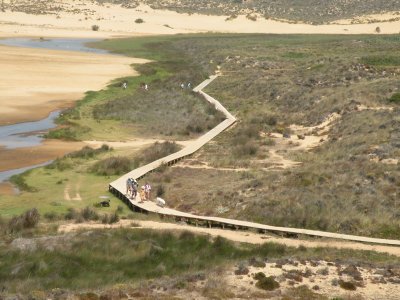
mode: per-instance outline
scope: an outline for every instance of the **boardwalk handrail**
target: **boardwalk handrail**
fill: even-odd
[[[126,180],[129,178],[139,179],[163,165],[170,165],[194,153],[211,140],[236,122],[236,118],[216,99],[202,91],[205,87],[218,77],[218,75],[213,75],[192,90],[200,94],[218,110],[225,114],[226,119],[192,143],[181,150],[136,169],[126,174],[109,184],[109,191],[113,193],[127,204],[132,209],[136,209],[143,212],[149,212],[158,214],[163,217],[167,216],[197,224],[202,223],[210,226],[217,225],[223,228],[228,227],[239,229],[255,229],[261,232],[269,231],[287,234],[301,235],[305,235],[317,237],[330,238],[369,243],[374,244],[383,244],[396,246],[400,246],[400,240],[384,239],[351,235],[306,229],[273,226],[251,222],[232,219],[196,215],[175,210],[168,208],[162,208],[158,206],[153,202],[148,201],[144,203],[139,203],[138,201],[129,199],[125,194],[126,186]]]

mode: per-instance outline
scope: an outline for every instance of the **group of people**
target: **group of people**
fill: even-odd
[[[149,87],[147,83],[142,82],[141,84],[140,82],[140,88],[143,90],[148,91],[149,89]],[[124,81],[121,86],[123,89],[127,89],[127,82]]]
[[[190,82],[186,84],[185,83],[181,83],[180,87],[183,89],[185,89],[186,86],[189,90],[191,87],[191,83]]]
[[[139,185],[136,179],[132,178],[128,178],[126,182],[126,196],[130,197],[130,199],[136,199],[138,193],[138,189]],[[139,192],[140,199],[139,203],[144,203],[142,202],[151,200],[151,186],[147,181],[146,184],[142,186],[141,185],[140,194]]]

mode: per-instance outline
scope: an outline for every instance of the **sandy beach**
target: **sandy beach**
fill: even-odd
[[[136,75],[130,64],[144,62],[144,60],[112,55],[104,55],[78,52],[38,49],[0,46],[0,63],[2,70],[0,74],[0,101],[1,105],[0,116],[0,125],[28,121],[38,120],[46,117],[52,111],[69,106],[75,101],[83,97],[85,92],[89,90],[98,90],[104,87],[114,78],[131,75]]]

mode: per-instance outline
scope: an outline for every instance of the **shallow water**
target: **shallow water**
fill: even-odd
[[[42,167],[50,164],[53,161],[50,161],[43,163],[17,169],[9,170],[1,172],[0,173],[0,182],[3,182],[8,180],[11,176],[15,175],[20,174],[31,169],[37,168],[38,167]]]
[[[0,44],[9,46],[13,46],[35,48],[58,50],[76,51],[81,52],[86,52],[104,54],[108,53],[106,50],[87,47],[86,44],[90,42],[100,41],[97,39],[42,39],[20,38],[9,38],[5,39],[0,39]]]
[[[4,147],[8,149],[12,149],[37,146],[41,144],[43,140],[41,135],[51,129],[56,127],[55,120],[59,115],[60,111],[51,112],[47,118],[38,121],[21,123],[10,125],[0,126],[0,147]],[[6,39],[0,39],[0,45],[36,48],[85,52],[104,54],[109,53],[105,50],[92,48],[86,46],[87,43],[97,41],[99,39],[42,39],[20,38],[8,38]],[[0,182],[4,182],[12,176],[18,174],[20,174],[30,169],[43,166],[48,164],[51,162],[47,162],[42,164],[30,166],[18,169],[8,170],[0,173]]]
[[[43,139],[40,135],[48,130],[56,127],[55,120],[59,115],[61,111],[57,111],[50,113],[48,117],[44,119],[38,121],[21,123],[10,125],[0,126],[0,146],[3,146],[8,149],[14,149],[19,148],[30,147],[40,145]]]

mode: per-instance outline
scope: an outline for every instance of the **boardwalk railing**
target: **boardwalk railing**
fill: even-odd
[[[262,233],[271,232],[293,236],[304,235],[327,238],[331,238],[376,244],[382,244],[400,246],[400,240],[381,239],[327,232],[312,230],[284,227],[271,226],[257,223],[224,218],[204,216],[200,216],[175,210],[165,207],[164,208],[157,206],[154,202],[148,201],[140,203],[134,199],[130,199],[125,195],[126,187],[126,182],[128,178],[140,179],[150,172],[151,172],[163,165],[171,165],[188,156],[190,156],[211,140],[236,122],[236,118],[217,100],[201,91],[217,77],[217,75],[213,75],[192,90],[200,94],[209,102],[213,104],[215,108],[224,113],[226,119],[208,132],[189,145],[177,152],[157,160],[144,166],[138,168],[126,174],[109,184],[109,191],[126,203],[132,210],[149,213],[155,213],[163,217],[170,217],[180,221],[184,221],[189,224],[205,226],[247,230],[248,229],[256,230]]]

